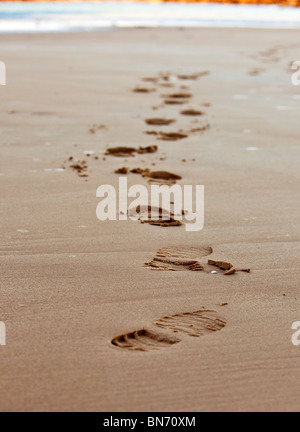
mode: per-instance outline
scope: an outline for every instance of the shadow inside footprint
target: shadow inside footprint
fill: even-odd
[[[164,330],[168,330],[174,333],[180,333],[194,337],[202,337],[220,331],[226,327],[227,323],[224,319],[220,317],[216,311],[202,308],[202,310],[171,315],[163,316],[152,324]],[[129,351],[137,351],[144,352],[154,350],[158,350],[162,348],[167,348],[179,343],[181,339],[167,334],[145,329],[130,332],[116,337],[111,340],[111,345],[117,348]]]
[[[205,269],[197,260],[192,260],[176,258],[163,258],[155,257],[150,263],[146,263],[145,266],[151,268],[155,270],[176,271],[201,271]]]
[[[176,99],[168,99],[164,101],[164,104],[169,105],[182,105],[186,103],[184,100]]]
[[[190,116],[203,116],[204,114],[204,112],[197,110],[192,109],[189,109],[181,111],[181,115]]]
[[[138,351],[145,352],[151,350],[157,350],[161,348],[166,348],[176,344],[180,342],[180,339],[166,335],[144,329],[136,331],[122,335],[121,335],[111,340],[111,344],[115,347],[133,351]]]
[[[178,132],[169,132],[171,133],[163,132],[159,132],[158,137],[157,139],[165,141],[176,141],[188,138],[188,135],[184,133]]]
[[[192,248],[169,247],[163,248],[157,251],[156,255],[151,262],[145,263],[145,267],[148,267],[153,270],[164,271],[203,271],[204,267],[200,264],[199,259],[212,254],[213,252],[212,247]]]
[[[145,120],[146,124],[151,125],[162,126],[166,126],[171,124],[175,122],[177,120],[172,119],[154,118],[150,118],[152,119],[147,119]]]
[[[192,97],[192,95],[191,93],[187,93],[184,92],[180,93],[174,93],[166,95],[162,95],[162,97],[169,100],[172,99],[188,99]]]
[[[176,181],[182,179],[182,177],[176,174],[171,173],[166,171],[153,171],[145,170],[142,175],[143,177],[147,178],[148,182],[151,184],[172,185],[176,184]]]
[[[216,311],[212,310],[207,310],[203,309],[195,312],[189,313],[191,312],[177,314],[164,317],[158,320],[153,324],[160,328],[171,330],[176,333],[183,333],[195,337],[199,337],[207,335],[211,333],[220,331],[226,327],[227,323],[220,317]]]
[[[125,147],[121,146],[121,147],[108,148],[106,151],[105,155],[117,157],[132,157],[136,155],[134,154],[141,154],[154,153],[158,150],[158,146],[151,146],[135,148],[129,147]]]
[[[152,88],[152,89],[141,87],[137,87],[133,89],[134,94],[135,93],[139,93],[144,94],[151,93],[156,91],[157,90]]]

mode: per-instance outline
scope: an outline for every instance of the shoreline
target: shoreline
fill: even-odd
[[[300,25],[294,27],[290,26],[286,27],[271,27],[244,26],[240,27],[235,25],[229,26],[213,26],[209,25],[207,26],[166,26],[148,27],[144,26],[130,27],[112,26],[100,28],[94,28],[82,30],[81,29],[71,30],[45,31],[0,31],[1,36],[36,35],[62,35],[99,34],[106,32],[131,31],[142,31],[153,30],[157,31],[164,30],[172,30],[176,31],[187,30],[199,31],[204,30],[229,30],[236,31],[234,30],[244,31],[285,31],[283,32],[289,31],[293,32],[299,29]]]
[[[68,3],[28,2],[16,3],[13,9],[10,3],[0,3],[0,14],[1,34],[14,32],[19,33],[27,33],[92,31],[110,28],[157,28],[161,27],[172,28],[267,28],[275,29],[300,28],[300,8],[283,7],[279,5],[212,3],[173,3],[165,2],[161,3],[133,2],[116,3],[112,2],[78,3]]]

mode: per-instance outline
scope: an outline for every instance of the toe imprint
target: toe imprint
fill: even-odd
[[[133,351],[139,351],[143,352],[151,350],[157,350],[161,348],[166,348],[176,344],[180,342],[180,339],[170,336],[147,330],[143,329],[122,335],[121,335],[111,340],[111,344],[115,347]]]

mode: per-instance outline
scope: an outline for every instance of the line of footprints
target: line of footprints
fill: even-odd
[[[153,323],[153,330],[142,329],[119,335],[111,340],[111,345],[116,348],[129,351],[138,351],[143,352],[171,347],[181,342],[180,336],[188,336],[197,338],[209,335],[224,329],[227,323],[215,310],[204,308],[193,312],[187,312],[164,316]],[[199,271],[210,274],[234,275],[238,272],[250,272],[250,269],[237,269],[231,264],[226,262],[209,260],[206,267],[199,261],[212,254],[213,250],[209,247],[193,248],[167,247],[159,250],[151,261],[144,264],[148,269],[158,271]],[[141,175],[147,178],[149,182],[157,182],[163,184],[174,184],[182,177],[166,172],[153,172],[149,170],[135,169],[130,171],[126,166],[116,171],[117,174],[126,174],[130,172]],[[154,153],[158,150],[157,145],[145,148],[136,149],[120,148],[108,149],[107,154],[121,157],[125,157],[134,153]],[[188,133],[176,132],[171,133],[152,131],[147,131],[147,135],[154,135],[161,140],[177,141],[188,137]],[[193,94],[181,93],[175,93],[165,97],[165,105],[182,105],[187,103]],[[174,86],[170,81],[170,73],[154,78],[150,78],[143,80],[158,84],[168,87]],[[147,125],[158,126],[166,126],[175,123],[174,119],[153,118],[145,121]],[[160,219],[164,209],[157,209],[158,213],[157,220],[150,224],[165,226],[177,226],[172,219],[166,223],[161,223]],[[186,109],[180,114],[191,116],[204,116],[203,112],[190,109]],[[195,80],[209,73],[205,72],[190,76],[178,76],[177,79]],[[156,90],[138,87],[133,92],[142,93],[148,93]],[[191,131],[195,132],[202,132],[209,128],[209,124],[205,124]],[[138,213],[148,212],[152,209],[140,208]]]

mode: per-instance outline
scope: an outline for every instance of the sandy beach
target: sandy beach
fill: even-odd
[[[299,58],[298,30],[180,29],[123,29],[76,34],[0,35],[1,60],[7,64],[7,85],[1,87],[0,158],[1,247],[0,321],[6,324],[7,342],[0,347],[1,377],[1,411],[183,411],[299,411],[299,348],[292,344],[292,324],[299,319],[300,236],[299,171],[300,152],[299,135],[300,89],[291,83],[291,63]],[[98,221],[96,189],[103,184],[118,186],[119,175],[114,171],[122,168],[172,172],[182,178],[176,184],[205,185],[205,227],[201,232],[189,233],[182,227],[163,227],[129,221]],[[170,256],[196,260],[206,271],[156,271],[146,266],[163,247]],[[107,149],[120,146],[135,148],[157,146],[156,152],[124,157],[105,156]],[[221,268],[208,266],[208,260],[232,263],[235,269],[251,269],[251,273],[241,272],[226,276]],[[129,184],[149,185],[146,178],[128,172]],[[172,119],[173,123],[161,126],[145,124],[147,119]],[[175,141],[162,139],[161,130],[166,134],[182,133],[187,137]],[[185,110],[201,111],[201,116],[180,114]],[[190,97],[173,97],[186,92]]]

